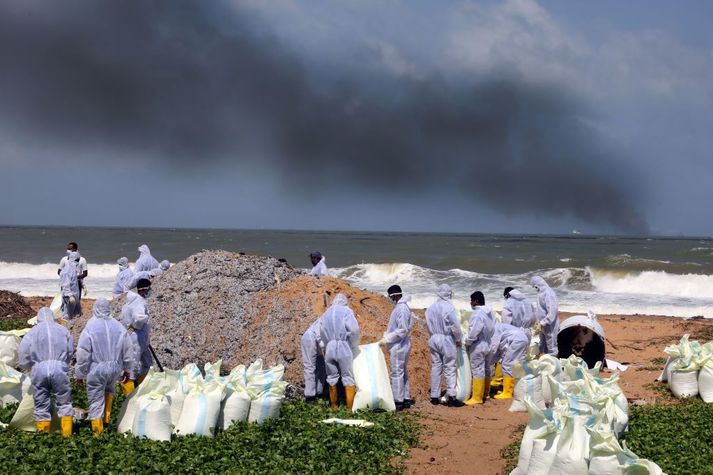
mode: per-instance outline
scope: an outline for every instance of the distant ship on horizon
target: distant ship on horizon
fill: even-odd
[[[573,229],[571,233],[574,235],[580,235],[581,233],[581,231],[577,229]]]

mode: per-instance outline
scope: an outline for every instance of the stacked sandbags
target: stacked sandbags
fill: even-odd
[[[225,431],[232,423],[247,421],[249,416],[251,404],[251,398],[247,388],[247,382],[246,369],[244,365],[239,365],[231,371],[227,378],[226,391],[225,396],[221,405],[221,409],[218,421],[218,427]]]
[[[664,369],[658,379],[667,383],[674,396],[678,398],[694,397],[700,394],[701,398],[708,403],[713,402],[713,342],[709,342],[703,345],[696,341],[689,341],[689,334],[684,334],[678,344],[666,347],[664,351],[668,356]]]
[[[516,380],[513,396],[513,400],[509,409],[510,412],[523,412],[527,411],[527,406],[524,401],[528,398],[539,408],[544,410],[546,406],[543,391],[543,383],[542,370],[546,367],[538,360],[534,360],[521,363],[517,362],[513,368],[513,376]]]
[[[546,410],[543,404],[532,399],[529,394],[525,395],[523,404],[528,412],[529,420],[521,444],[517,467],[511,474],[551,474],[555,475],[618,474],[658,474],[662,473],[656,464],[639,458],[625,447],[620,446],[618,440],[625,430],[628,423],[628,404],[618,383],[618,374],[606,379],[598,377],[599,368],[589,369],[581,358],[572,356],[555,364],[550,356],[521,366],[518,370],[527,376],[540,375],[547,369],[546,378],[553,401]]]
[[[392,412],[396,410],[389,373],[384,355],[378,343],[359,346],[354,353],[353,372],[357,391],[353,402],[352,411],[355,412],[362,409],[383,410]]]
[[[247,392],[251,399],[248,421],[260,424],[270,418],[275,418],[279,416],[285,393],[288,383],[282,380],[284,373],[284,366],[280,365],[267,369],[262,369],[262,360],[259,359],[248,367],[245,374]]]

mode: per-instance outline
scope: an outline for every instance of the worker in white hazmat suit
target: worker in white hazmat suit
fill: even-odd
[[[387,291],[389,299],[396,305],[390,316],[387,329],[379,343],[389,349],[391,372],[391,383],[396,409],[398,411],[411,407],[413,401],[410,394],[410,385],[407,366],[411,348],[410,332],[413,325],[413,315],[408,305],[411,299],[409,295],[404,296],[401,287],[393,284]]]
[[[518,361],[524,363],[526,359],[526,354],[529,343],[529,338],[522,328],[512,325],[504,323],[496,324],[490,347],[490,364],[498,361],[502,361],[503,382],[503,390],[494,396],[495,399],[509,399],[513,397],[515,382],[512,372],[514,364]]]
[[[72,433],[73,419],[73,410],[71,398],[71,390],[68,372],[68,365],[71,360],[73,352],[73,343],[72,336],[66,328],[54,321],[54,314],[49,308],[44,307],[39,310],[37,317],[38,323],[22,338],[19,350],[19,366],[24,370],[31,371],[31,381],[35,405],[34,416],[38,432],[50,432],[51,418],[51,395],[54,394],[61,425],[61,432],[64,437],[70,437]]]
[[[482,292],[476,290],[471,296],[471,306],[474,311],[469,320],[469,328],[466,340],[471,367],[472,377],[472,394],[470,399],[464,402],[467,406],[481,404],[489,397],[491,377],[492,377],[489,357],[490,353],[490,344],[494,331],[496,320],[491,308],[485,305],[485,299]]]
[[[437,293],[438,299],[426,311],[426,321],[430,336],[428,344],[431,355],[432,366],[431,371],[431,403],[435,405],[440,403],[441,386],[442,378],[445,377],[447,401],[448,406],[461,408],[464,404],[456,399],[456,385],[457,351],[456,347],[461,345],[462,334],[458,315],[455,308],[451,302],[452,292],[448,285],[443,284],[438,287]]]
[[[502,312],[502,323],[510,324],[523,329],[529,340],[531,337],[531,328],[535,321],[535,315],[530,302],[522,292],[511,287],[506,287],[503,294],[505,299]]]
[[[317,276],[327,276],[328,274],[325,257],[318,251],[315,251],[310,254],[310,260],[313,266],[308,275]]]
[[[92,317],[87,323],[79,338],[77,348],[75,370],[75,377],[78,383],[86,380],[87,393],[89,404],[89,416],[93,433],[97,436],[103,432],[104,426],[109,423],[116,384],[120,377],[124,383],[128,382],[133,364],[133,347],[127,331],[111,314],[109,303],[106,299],[100,298],[94,304]]]
[[[134,272],[137,273],[142,271],[146,271],[148,272],[153,270],[159,268],[159,263],[151,254],[149,249],[147,245],[143,244],[138,249],[140,255],[136,262],[134,266]]]
[[[346,297],[340,293],[335,298],[332,304],[321,317],[320,330],[320,339],[325,345],[325,360],[331,407],[335,410],[338,406],[338,399],[337,384],[341,376],[342,383],[345,388],[347,407],[351,410],[356,392],[355,382],[353,374],[353,351],[358,345],[360,337],[359,327],[353,311],[347,306],[348,302]]]
[[[151,282],[147,279],[142,279],[137,282],[137,292],[128,292],[127,297],[127,301],[122,308],[122,323],[129,333],[135,335],[133,339],[138,346],[138,358],[135,362],[135,368],[131,377],[136,380],[137,384],[141,384],[152,365],[152,355],[149,348],[150,344],[150,330],[151,324],[149,312],[146,300],[151,295]],[[128,388],[124,386],[125,393]]]
[[[77,316],[81,316],[80,290],[78,276],[78,265],[80,258],[79,252],[71,252],[68,256],[67,262],[61,270],[59,275],[62,300],[62,315],[65,320],[69,320]]]
[[[126,257],[122,257],[116,261],[119,267],[119,272],[117,273],[116,280],[112,291],[113,297],[118,297],[124,294],[131,288],[130,286],[133,276],[133,272],[129,265],[128,259]]]
[[[326,370],[323,352],[325,346],[321,339],[320,332],[320,327],[322,319],[321,317],[314,321],[301,338],[301,348],[303,364],[305,384],[304,393],[306,402],[313,403],[319,395],[323,395],[326,382]]]
[[[538,293],[538,301],[536,309],[536,317],[541,326],[540,345],[540,353],[558,356],[557,338],[560,325],[558,313],[558,300],[554,292],[541,276],[533,276],[531,283]]]

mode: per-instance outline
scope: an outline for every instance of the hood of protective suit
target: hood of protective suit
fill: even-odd
[[[121,269],[125,269],[128,268],[129,264],[128,258],[126,257],[122,257],[117,260],[117,264],[123,268]]]
[[[50,308],[46,307],[43,307],[38,311],[37,318],[38,323],[48,322],[52,322],[56,319],[55,318],[54,314]]]
[[[411,301],[412,300],[412,296],[407,294],[403,295],[402,296],[397,303],[407,303]]]
[[[437,292],[437,296],[442,299],[445,300],[450,300],[452,297],[452,291],[450,287],[446,284],[442,284],[438,287]]]
[[[534,276],[531,280],[531,284],[539,291],[541,291],[549,287],[545,280],[540,276]]]
[[[164,260],[160,262],[159,267],[161,270],[165,271],[169,269],[170,267],[170,263],[168,260]]]
[[[520,291],[516,289],[512,289],[509,293],[510,298],[512,298],[516,300],[525,300],[526,296]]]
[[[138,250],[141,254],[150,254],[150,251],[148,246],[144,244],[139,247]]]
[[[347,297],[340,293],[335,297],[335,298],[332,303],[332,306],[346,306],[348,303]]]
[[[108,300],[104,298],[100,298],[93,304],[93,317],[100,319],[109,319],[112,317]]]

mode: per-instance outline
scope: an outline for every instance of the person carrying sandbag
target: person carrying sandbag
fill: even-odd
[[[325,344],[325,362],[329,387],[330,405],[332,409],[336,409],[338,405],[337,383],[341,377],[345,389],[347,406],[351,410],[356,392],[355,382],[353,374],[353,349],[358,346],[360,337],[359,327],[353,311],[347,306],[348,302],[346,297],[340,293],[335,298],[332,304],[321,317],[320,332],[320,338]]]
[[[129,379],[133,363],[133,349],[130,337],[120,322],[114,319],[111,313],[109,303],[106,299],[100,298],[94,304],[92,317],[87,323],[80,336],[77,348],[75,371],[75,377],[79,384],[85,379],[89,404],[89,416],[93,433],[96,437],[103,432],[104,426],[109,423],[116,384],[123,372],[122,382],[126,383]]]
[[[476,290],[471,296],[471,306],[474,311],[469,321],[469,329],[466,341],[471,365],[472,377],[472,394],[470,399],[464,402],[469,406],[481,404],[489,397],[492,373],[489,362],[490,344],[494,332],[495,322],[495,317],[490,307],[485,305],[485,299],[482,292]]]
[[[61,434],[65,437],[71,437],[73,425],[73,409],[71,399],[71,390],[68,373],[68,365],[73,355],[73,343],[72,336],[66,328],[54,321],[54,314],[48,307],[44,307],[39,310],[37,317],[38,322],[22,339],[19,350],[19,366],[24,370],[31,371],[31,378],[35,407],[34,414],[37,431],[49,433],[51,425],[51,394],[55,395],[59,415],[61,419]]]

